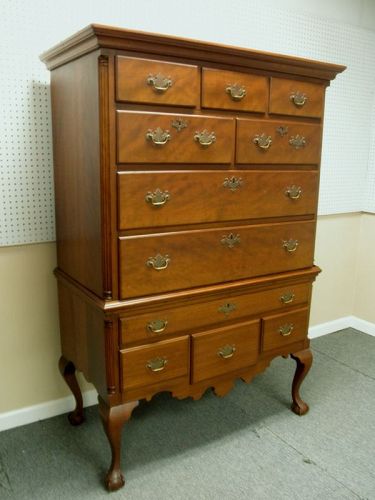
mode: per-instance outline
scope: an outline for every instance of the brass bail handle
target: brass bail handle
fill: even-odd
[[[170,193],[167,191],[163,191],[158,188],[153,192],[149,191],[145,197],[145,201],[150,204],[157,207],[165,205],[169,200],[170,198]]]
[[[232,358],[236,351],[236,347],[233,345],[231,345],[227,344],[218,350],[217,355],[218,353],[218,356],[224,359],[227,359]]]
[[[202,131],[196,131],[194,136],[194,140],[198,142],[201,146],[206,147],[210,146],[214,143],[216,142],[216,136],[214,132],[208,132],[206,129]]]
[[[164,332],[168,324],[168,320],[163,320],[157,319],[159,320],[154,320],[147,323],[147,330],[152,333],[157,334]]]
[[[265,150],[269,149],[272,144],[272,137],[268,135],[268,136],[264,133],[260,134],[259,136],[259,134],[255,135],[252,141],[255,145],[259,147],[260,149]]]
[[[292,332],[294,328],[294,324],[290,324],[292,323],[288,324],[285,324],[280,326],[279,329],[279,334],[284,337],[291,335]]]
[[[246,87],[237,83],[233,83],[235,84],[229,84],[225,89],[226,93],[230,96],[233,101],[239,101],[243,99],[246,95],[247,94],[246,89]]]
[[[293,302],[295,298],[295,294],[291,293],[293,292],[289,292],[284,294],[280,297],[280,301],[284,304],[288,304]]]
[[[299,241],[298,240],[290,239],[288,240],[284,240],[283,243],[283,247],[287,252],[292,253],[296,251],[298,247],[299,243]]]
[[[169,361],[165,358],[154,358],[147,362],[146,367],[152,371],[153,372],[159,372],[165,369],[166,366],[168,362]]]
[[[166,144],[171,138],[171,136],[169,132],[169,130],[164,130],[159,127],[153,130],[150,128],[146,134],[146,139],[152,141],[153,144],[157,146],[162,146]]]
[[[147,79],[146,81],[148,85],[152,86],[152,87],[155,91],[159,93],[163,93],[165,92],[172,86],[173,82],[171,78],[170,77],[166,77],[159,73],[155,75],[150,74]]]
[[[157,255],[153,257],[148,257],[150,258],[146,261],[146,265],[158,271],[163,270],[167,268],[171,260],[168,255],[162,256],[164,255],[158,254]]]
[[[307,95],[298,91],[294,92],[290,95],[290,99],[296,107],[303,107],[307,101],[308,99]]]
[[[299,186],[293,185],[287,187],[285,192],[286,196],[293,200],[299,199],[301,197],[302,193],[302,188]]]

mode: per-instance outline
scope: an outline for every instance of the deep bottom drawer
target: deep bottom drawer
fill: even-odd
[[[233,327],[221,328],[204,333],[193,334],[192,355],[192,382],[196,383],[202,380],[213,377],[245,367],[256,363],[259,351],[259,320],[241,323]]]
[[[267,316],[263,318],[262,325],[263,334],[262,339],[262,350],[265,351],[275,349],[294,342],[305,339],[307,336],[308,330],[309,308],[303,308],[289,313],[285,313]]]
[[[133,388],[155,384],[161,381],[188,375],[190,362],[189,351],[189,337],[185,336],[181,338],[163,341],[147,346],[135,347],[121,351],[122,388],[126,390]]]

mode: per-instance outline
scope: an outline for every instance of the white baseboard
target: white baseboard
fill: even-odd
[[[6,430],[49,418],[72,411],[74,408],[74,400],[73,396],[69,396],[60,399],[54,400],[31,406],[4,413],[0,413],[0,431]],[[95,390],[91,390],[83,393],[83,402],[85,407],[91,406],[97,404],[97,393]]]
[[[6,430],[56,416],[71,411],[74,407],[74,402],[73,395],[63,398],[0,414],[0,431]],[[335,320],[310,327],[308,337],[312,339],[350,327],[375,337],[375,324],[364,320],[355,316],[346,316]],[[97,404],[97,392],[94,390],[83,393],[84,406],[87,407]]]

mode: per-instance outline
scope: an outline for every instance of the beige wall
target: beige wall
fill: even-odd
[[[57,370],[57,363],[60,353],[57,311],[56,286],[52,271],[55,266],[55,243],[0,248],[0,297],[2,325],[0,339],[1,376],[0,381],[0,412],[8,411],[63,397],[69,394]],[[311,319],[311,326],[353,314],[375,323],[375,305],[373,299],[375,295],[375,215],[348,214],[320,217],[318,221],[316,248],[316,262],[324,270],[318,277],[314,286]],[[84,390],[92,386],[85,384]]]

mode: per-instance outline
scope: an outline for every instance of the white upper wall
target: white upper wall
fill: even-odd
[[[204,0],[164,0],[160,2],[148,0],[113,0],[106,2],[95,0],[66,0],[62,2],[14,0],[0,3],[0,23],[2,36],[1,53],[0,93],[2,116],[0,123],[0,204],[0,244],[7,245],[54,240],[53,186],[50,106],[49,91],[49,74],[37,57],[40,53],[90,23],[95,22],[218,42],[316,59],[347,65],[348,69],[333,82],[327,93],[319,213],[324,214],[353,212],[365,209],[375,211],[375,153],[374,115],[375,35],[375,1],[335,0]]]

